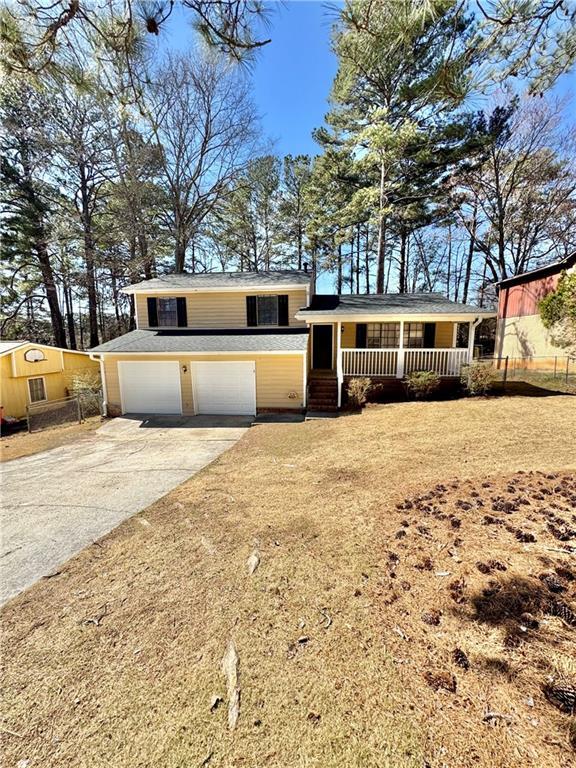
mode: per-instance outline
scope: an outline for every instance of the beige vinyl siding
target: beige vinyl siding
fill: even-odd
[[[305,321],[298,321],[294,317],[298,310],[306,305],[306,290],[303,288],[295,290],[284,290],[239,292],[231,291],[227,292],[181,293],[173,296],[185,296],[187,301],[187,314],[188,328],[240,328],[247,327],[246,306],[246,295],[271,295],[288,294],[289,326],[305,326]],[[139,328],[148,328],[147,297],[154,297],[154,294],[135,294],[137,323]]]
[[[194,414],[194,408],[192,384],[192,367],[195,361],[255,361],[256,369],[256,400],[257,408],[287,408],[298,409],[303,407],[303,355],[284,355],[199,355],[193,356],[181,354],[172,356],[144,355],[104,356],[104,367],[106,380],[107,400],[110,415],[118,415],[121,411],[120,389],[117,363],[122,360],[136,361],[140,360],[153,361],[164,361],[177,360],[180,364],[180,374],[183,414],[188,415]],[[290,397],[290,393],[296,393],[295,399]]]
[[[436,322],[435,341],[435,348],[452,348],[454,345],[454,323],[450,322]]]
[[[435,348],[449,348],[453,347],[454,322],[437,322],[435,334]],[[344,322],[341,338],[342,347],[349,348],[356,348],[356,323],[348,323]],[[424,322],[434,322],[432,319]],[[399,321],[390,321],[394,323]],[[380,322],[387,322],[385,321],[377,321]]]

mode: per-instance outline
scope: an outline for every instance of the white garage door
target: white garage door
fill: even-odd
[[[173,361],[161,362],[157,361],[118,362],[122,409],[122,413],[163,414],[182,414],[179,362]]]
[[[219,414],[252,415],[256,414],[256,398],[255,365],[254,361],[246,362],[198,362],[193,364],[195,409],[198,414]]]

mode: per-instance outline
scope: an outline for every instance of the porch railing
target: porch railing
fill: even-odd
[[[387,376],[401,378],[412,371],[421,370],[432,370],[444,377],[459,377],[462,366],[468,362],[470,354],[469,349],[454,348],[417,349],[411,348],[365,349],[341,348],[340,352],[339,371],[342,376]]]
[[[344,375],[365,376],[373,375],[382,376],[396,376],[398,355],[398,349],[352,349],[344,348],[341,350],[342,358],[342,369]]]
[[[452,348],[445,348],[441,349],[405,349],[405,356],[404,373],[407,374],[413,371],[424,370],[431,370],[444,377],[454,377],[459,376],[462,366],[468,361],[469,353],[468,349]]]

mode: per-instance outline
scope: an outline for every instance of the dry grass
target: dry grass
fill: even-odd
[[[9,461],[13,459],[31,455],[69,443],[81,438],[94,431],[102,424],[101,416],[88,418],[81,423],[53,427],[37,432],[30,433],[26,432],[21,432],[10,435],[2,436],[0,443],[0,462]]]
[[[461,510],[461,529],[418,508],[396,508],[442,484],[446,510],[477,493],[505,494],[509,476],[520,471],[574,474],[576,411],[572,397],[520,398],[411,403],[370,408],[363,414],[326,422],[258,426],[218,461],[71,561],[58,577],[39,583],[3,609],[5,681],[4,747],[7,767],[28,758],[30,768],[68,765],[94,767],[258,766],[280,768],[410,766],[500,768],[570,765],[567,739],[568,719],[542,698],[541,686],[555,663],[565,675],[573,672],[573,633],[555,617],[539,616],[543,630],[513,648],[504,644],[510,616],[497,620],[480,605],[487,579],[498,579],[508,591],[518,579],[542,585],[533,578],[569,556],[547,550],[564,546],[554,538],[534,506],[513,512],[514,526],[535,531],[537,542],[522,543],[500,525],[481,525],[485,511]],[[240,655],[241,716],[236,731],[228,733],[225,703],[211,713],[210,696],[227,691],[219,665],[231,637]],[[456,693],[432,689],[423,675],[456,675]],[[476,561],[501,560],[508,570],[487,575],[477,571]],[[466,673],[450,660],[456,643],[469,655],[471,667]],[[246,559],[257,544],[262,562],[252,577],[247,574]],[[448,584],[463,577],[465,602],[451,599]],[[510,717],[511,721],[482,722],[488,707]],[[437,627],[422,621],[421,613],[442,611]],[[561,481],[534,475],[520,481],[527,485]],[[426,556],[433,560],[433,571],[414,568]],[[573,600],[573,582],[562,597]]]

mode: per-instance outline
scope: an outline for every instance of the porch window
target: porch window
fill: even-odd
[[[409,322],[404,324],[404,347],[409,348],[422,348],[424,345],[424,323],[413,323]]]
[[[274,295],[262,295],[257,297],[257,325],[278,325],[278,296]]]
[[[29,394],[31,403],[41,402],[47,400],[46,395],[44,378],[40,377],[38,378],[32,378],[28,380]]]
[[[158,326],[171,327],[178,327],[179,323],[178,323],[177,300],[176,298],[157,298]]]
[[[395,348],[399,347],[400,331],[400,323],[368,323],[367,327],[366,344],[368,348]]]

